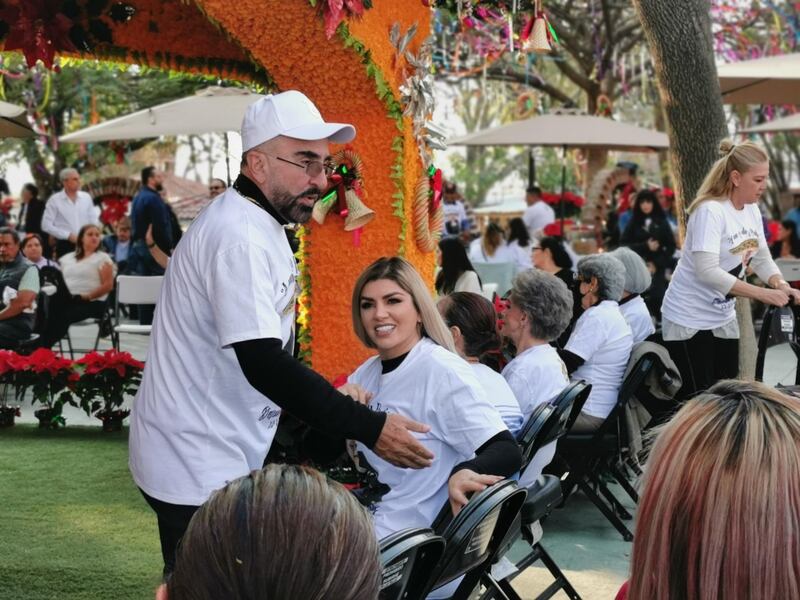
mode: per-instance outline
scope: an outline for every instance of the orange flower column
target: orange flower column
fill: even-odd
[[[401,253],[414,263],[427,280],[432,281],[434,262],[433,253],[424,254],[416,248],[410,226],[414,185],[423,172],[409,118],[396,120],[402,72],[393,65],[394,50],[388,38],[391,25],[397,21],[404,30],[416,22],[419,28],[416,41],[426,38],[430,25],[430,11],[417,1],[377,1],[361,21],[348,23],[350,34],[325,38],[323,20],[307,2],[271,0],[206,0],[198,3],[210,20],[216,22],[264,68],[281,90],[300,89],[313,100],[327,120],[354,123],[358,135],[351,145],[364,162],[364,184],[369,204],[377,217],[363,229],[359,246],[354,246],[352,234],[344,231],[340,217],[330,215],[323,226],[310,222],[305,242],[306,260],[310,282],[310,296],[307,300],[311,363],[316,370],[330,378],[351,371],[370,354],[352,333],[350,310],[352,287],[360,272],[376,258]]]

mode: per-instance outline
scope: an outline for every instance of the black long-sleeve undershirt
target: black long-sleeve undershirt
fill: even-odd
[[[233,345],[240,366],[247,380],[253,387],[280,407],[315,429],[331,437],[359,440],[371,449],[376,442],[385,423],[386,414],[374,411],[337,391],[322,377],[295,359],[283,349],[281,340],[270,338],[238,342]]]
[[[522,464],[522,456],[519,446],[509,431],[505,430],[495,435],[476,450],[476,457],[458,464],[451,470],[451,475],[463,469],[469,469],[479,474],[494,475],[509,477],[518,472]]]
[[[585,363],[585,359],[579,356],[574,353],[564,349],[557,349],[557,352],[564,363],[570,375],[582,365]]]

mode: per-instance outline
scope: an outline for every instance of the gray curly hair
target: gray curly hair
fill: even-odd
[[[548,342],[558,338],[567,327],[572,317],[573,303],[573,296],[563,281],[553,275],[537,269],[530,269],[521,272],[514,278],[510,296],[513,303],[527,316],[530,323],[530,333],[534,338]]]
[[[624,290],[629,293],[634,294],[641,294],[649,289],[652,279],[651,273],[648,269],[646,264],[641,256],[629,248],[625,247],[620,247],[608,254],[619,260],[625,268],[625,279]]]
[[[623,263],[609,253],[586,256],[579,260],[577,266],[578,277],[587,282],[594,276],[598,282],[598,287],[596,294],[600,301],[606,300],[619,301],[625,289],[625,267]]]

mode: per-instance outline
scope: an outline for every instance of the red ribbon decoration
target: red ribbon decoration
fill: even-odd
[[[431,179],[432,199],[432,205],[433,211],[437,210],[442,200],[443,178],[441,169],[436,169]]]

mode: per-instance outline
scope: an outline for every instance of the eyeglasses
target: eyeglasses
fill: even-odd
[[[538,245],[533,245],[531,249],[533,251],[537,250],[541,250],[542,248],[542,247]]]
[[[334,166],[330,163],[317,160],[310,160],[300,163],[295,162],[276,156],[266,155],[275,159],[295,166],[304,169],[308,178],[314,178],[324,171],[326,176],[329,177],[334,173]]]

